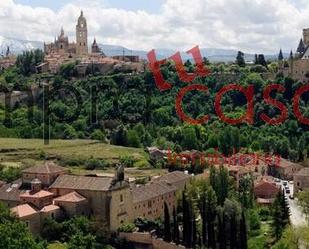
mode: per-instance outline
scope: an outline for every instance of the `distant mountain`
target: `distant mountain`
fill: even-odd
[[[30,50],[35,49],[43,49],[43,42],[35,41],[30,41],[0,36],[0,55],[5,55],[8,45],[10,48],[11,53],[16,54],[22,53],[22,51]],[[234,62],[238,51],[230,49],[204,48],[201,48],[202,57],[203,56],[207,57],[211,62]],[[107,56],[126,55],[137,55],[143,59],[147,59],[147,51],[139,50],[131,50],[122,46],[112,45],[99,44],[101,49]],[[156,49],[156,54],[158,59],[166,58],[174,54],[177,50],[158,48],[160,49]],[[245,57],[246,61],[254,61],[254,54],[245,53]],[[193,59],[186,53],[183,52],[181,53],[183,60]],[[277,55],[265,55],[266,59],[273,60],[277,59]],[[283,56],[287,57],[288,53]]]
[[[43,42],[33,41],[28,41],[12,38],[11,38],[0,36],[0,55],[5,55],[8,45],[10,48],[11,53],[16,54],[22,53],[23,51],[37,49],[43,49]]]
[[[238,51],[236,50],[228,49],[206,48],[201,48],[201,53],[203,57],[207,57],[211,62],[234,62],[236,58]],[[141,57],[139,58],[147,59],[147,55],[148,51],[136,50],[131,50],[121,46],[111,45],[107,45],[99,44],[101,49],[107,56],[122,55],[137,55]],[[158,59],[167,58],[172,55],[176,52],[176,50],[168,49],[162,49],[158,48],[160,49],[156,49],[156,54]],[[248,62],[253,62],[255,59],[255,54],[245,53],[245,60]],[[266,60],[275,60],[279,57],[277,54],[269,55],[265,55]],[[181,52],[181,57],[182,55],[183,60],[190,60],[193,58],[184,52]],[[288,57],[288,54],[284,54],[285,57]]]

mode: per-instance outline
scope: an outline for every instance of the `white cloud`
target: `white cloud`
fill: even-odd
[[[57,12],[46,8],[35,8],[14,3],[13,0],[0,0],[0,35],[23,39],[52,41],[59,31],[62,25],[71,40],[75,38],[75,30],[76,20],[82,7],[88,22],[88,29],[90,40],[95,36],[100,43],[122,45],[134,49],[171,48],[178,50],[191,48],[197,44],[201,47],[228,48],[240,49],[247,52],[262,52],[266,53],[277,52],[281,46],[285,51],[296,47],[301,34],[301,30],[309,25],[309,2],[302,0],[215,0],[167,0],[162,7],[162,14],[151,14],[144,11],[130,11],[105,7],[101,0],[75,1],[66,5]]]

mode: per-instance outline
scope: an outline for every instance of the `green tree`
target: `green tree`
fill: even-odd
[[[43,249],[43,246],[36,242],[32,236],[25,223],[21,222],[11,215],[10,210],[0,203],[0,248],[7,249],[25,249],[23,248],[32,249]]]
[[[71,237],[68,243],[68,249],[95,249],[96,247],[96,245],[95,236],[94,236],[90,234],[85,235],[81,233],[77,233]]]
[[[97,130],[94,130],[91,134],[90,138],[94,140],[105,141],[105,135],[101,130],[95,129]]]
[[[177,214],[175,206],[173,209],[173,234],[172,238],[173,236],[173,241],[177,244],[179,244],[179,226]]]
[[[164,202],[164,240],[168,242],[172,241],[171,240],[171,233],[170,220],[170,216],[168,206],[166,202]]]
[[[247,239],[248,241],[247,234],[247,228],[245,216],[244,212],[243,211],[241,216],[240,223],[240,234],[239,249],[247,249],[248,247],[248,246]]]
[[[141,147],[141,143],[140,138],[138,135],[138,133],[134,130],[129,130],[127,134],[127,143],[129,147],[134,147],[138,148]]]
[[[237,65],[241,67],[245,67],[246,63],[245,64],[244,53],[240,51],[239,50],[237,54],[236,61]]]
[[[283,191],[279,191],[276,197],[272,206],[272,223],[273,233],[274,237],[278,240],[281,237],[284,230],[289,223],[289,210],[287,202],[285,199],[285,195],[284,195]]]
[[[298,202],[298,203],[302,209],[305,215],[308,222],[309,224],[309,191],[302,191],[297,194]]]

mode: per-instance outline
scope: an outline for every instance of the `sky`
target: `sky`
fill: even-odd
[[[295,51],[302,34],[302,29],[309,27],[309,0],[303,0],[177,0],[132,0],[128,1],[116,0],[0,0],[0,36],[29,40],[51,42],[59,33],[62,26],[71,41],[75,41],[75,24],[82,8],[88,23],[88,34],[90,42],[96,37],[97,41],[102,44],[121,45],[131,49],[148,50],[155,48],[170,48],[174,50],[188,50],[194,46],[199,45],[200,47],[234,49],[252,53],[277,53],[281,47],[287,54],[291,49]]]

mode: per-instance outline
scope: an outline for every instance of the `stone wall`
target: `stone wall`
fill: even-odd
[[[165,201],[168,206],[170,214],[171,213],[172,213],[174,207],[176,207],[176,192],[174,191],[170,191],[172,192],[167,193],[162,196],[161,195],[154,198],[143,201],[137,202],[136,201],[133,205],[134,217],[136,218],[140,217],[155,220],[153,219],[159,218],[163,218],[164,214],[164,203]]]
[[[135,244],[141,245],[139,247],[145,248],[156,249],[185,249],[185,247],[171,243],[166,242],[161,239],[154,237],[150,236],[152,235],[148,233],[141,233],[135,232],[137,233],[120,233],[118,237],[123,238]]]

